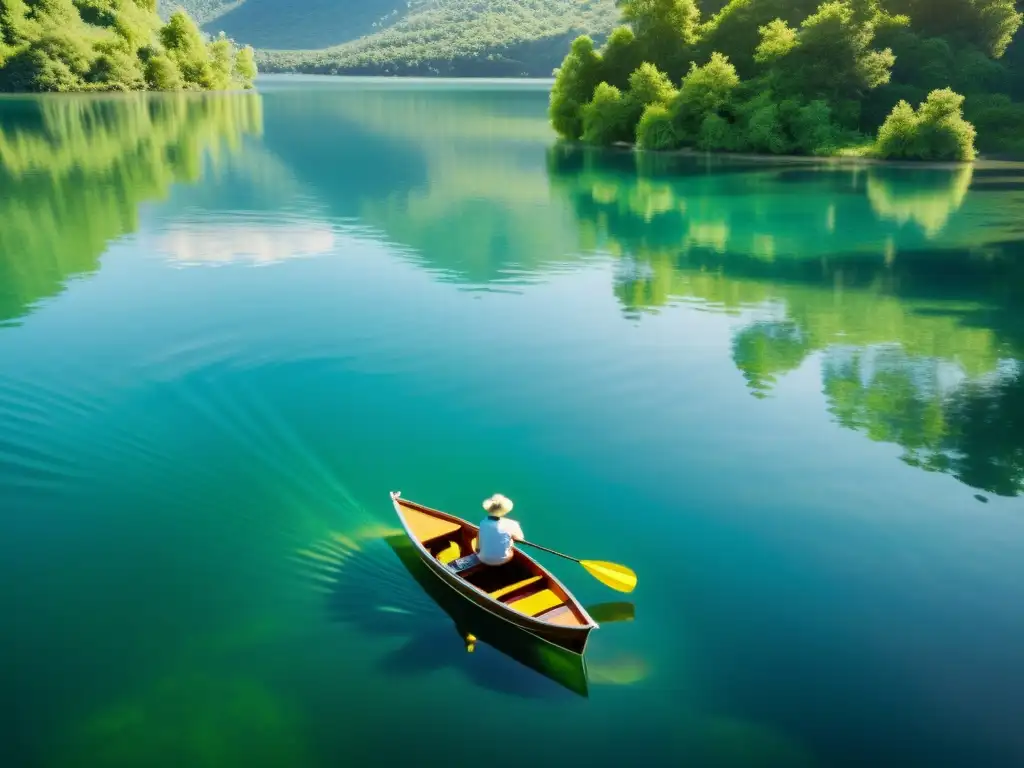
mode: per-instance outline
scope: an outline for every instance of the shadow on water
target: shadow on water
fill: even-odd
[[[617,260],[614,292],[627,316],[636,320],[675,304],[693,304],[739,317],[732,344],[733,360],[754,398],[768,398],[782,379],[815,358],[821,361],[822,392],[835,423],[878,441],[900,445],[905,464],[951,475],[973,489],[1010,497],[1024,493],[1024,300],[1024,226],[1018,212],[1024,208],[1021,184],[1008,183],[1007,175],[1024,178],[1024,172],[988,169],[787,167],[710,158],[634,158],[558,146],[549,151],[549,183],[575,211],[581,247],[608,253]]]

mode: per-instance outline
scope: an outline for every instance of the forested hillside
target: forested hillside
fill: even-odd
[[[273,0],[162,0],[167,13],[179,4],[202,23],[205,31],[214,35],[223,30],[231,38],[245,42],[259,49],[320,49],[345,43],[376,33],[425,8],[437,4],[435,0],[307,0],[299,4]]]
[[[204,31],[214,35],[222,31],[229,37],[257,48],[257,60],[262,71],[297,71],[321,73],[371,74],[532,76],[549,77],[562,58],[567,44],[580,33],[602,41],[619,18],[614,0],[309,0],[298,7],[280,0],[161,0],[161,12],[166,14],[180,5],[202,22]]]

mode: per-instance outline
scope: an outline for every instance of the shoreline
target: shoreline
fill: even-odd
[[[690,148],[675,150],[643,150],[630,143],[617,143],[608,148],[555,139],[560,145],[606,151],[641,153],[659,157],[694,157],[723,158],[749,163],[823,165],[853,168],[879,166],[912,169],[950,170],[970,167],[979,170],[1024,170],[1024,157],[978,155],[975,160],[968,162],[892,160],[850,155],[815,156],[801,155],[782,155],[701,151]],[[261,71],[254,82],[254,89],[263,81],[309,80],[313,82],[352,81],[397,84],[401,83],[486,84],[502,86],[554,84],[553,77],[479,76],[464,76],[409,74],[333,74],[278,71],[265,72]]]
[[[876,167],[899,168],[909,170],[957,170],[968,168],[979,170],[1015,170],[1024,171],[1024,158],[1018,159],[980,156],[971,162],[890,160],[869,157],[841,156],[784,155],[703,151],[690,148],[674,150],[642,150],[631,144],[619,143],[607,148],[575,142],[562,141],[555,145],[578,149],[639,155],[657,158],[688,158],[728,160],[744,163],[758,163],[766,165],[808,165],[856,168],[861,167]]]
[[[767,165],[811,166],[835,168],[858,168],[881,167],[909,170],[957,170],[962,169],[1024,171],[1024,157],[979,155],[975,160],[968,162],[893,160],[851,155],[814,156],[702,151],[691,148],[672,150],[643,150],[630,143],[621,142],[605,147],[560,139],[552,128],[553,146],[572,148],[577,150],[636,155],[658,158],[687,158]],[[191,90],[155,91],[146,89],[124,92],[119,91],[89,90],[56,93],[24,92],[0,93],[0,102],[43,97],[131,98],[139,94],[166,95],[210,96],[261,93],[260,86],[297,82],[329,84],[372,84],[387,87],[399,87],[418,84],[469,86],[491,85],[499,88],[531,86],[539,90],[543,86],[551,87],[554,78],[485,76],[371,75],[330,74],[286,72],[259,72],[251,87],[216,90]]]

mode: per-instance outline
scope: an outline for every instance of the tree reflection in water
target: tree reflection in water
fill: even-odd
[[[1024,209],[1024,171],[947,168],[786,164],[697,157],[634,156],[559,146],[548,152],[551,188],[569,202],[577,218],[580,246],[618,258],[614,291],[628,316],[637,317],[681,301],[696,301],[743,319],[732,343],[732,357],[755,398],[769,397],[777,380],[820,355],[823,389],[831,415],[839,425],[903,447],[902,461],[925,470],[947,473],[978,490],[1009,497],[1024,493],[1024,320],[1020,308],[1024,250],[1017,211]]]

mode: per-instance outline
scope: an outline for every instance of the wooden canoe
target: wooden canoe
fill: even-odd
[[[599,626],[565,587],[546,569],[517,547],[511,561],[501,566],[491,566],[481,563],[475,553],[477,526],[453,515],[400,498],[400,492],[391,492],[394,508],[406,533],[415,546],[419,557],[434,574],[466,600],[515,627],[564,649],[580,655],[584,653],[590,633]]]

